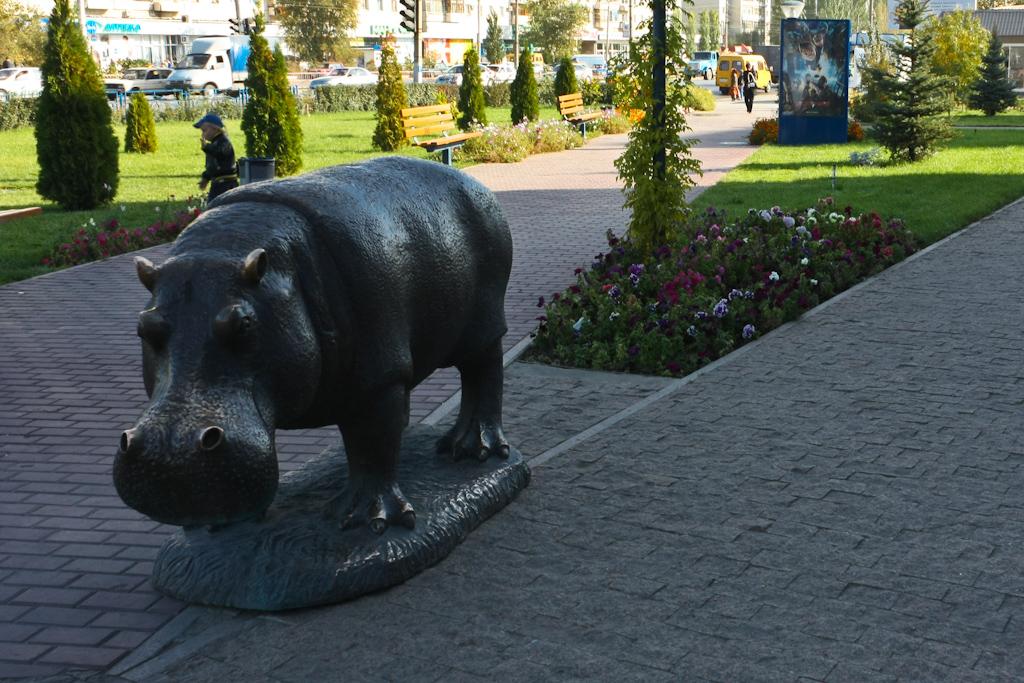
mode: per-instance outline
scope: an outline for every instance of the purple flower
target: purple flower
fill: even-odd
[[[638,274],[632,273],[631,273],[629,277],[630,281],[634,287],[639,285],[640,277]]]
[[[616,299],[620,297],[622,293],[621,289],[617,285],[613,285],[610,289],[608,293],[611,298]]]
[[[744,298],[744,293],[737,289],[732,289],[728,296],[729,301],[739,298]]]
[[[751,324],[748,324],[743,327],[742,331],[742,335],[743,339],[747,340],[752,339],[756,332],[755,326]]]
[[[713,310],[715,317],[720,318],[724,317],[729,311],[727,299],[721,299],[715,306]]]
[[[784,224],[786,228],[792,228],[795,224],[795,219],[790,216],[783,216],[782,219]]]
[[[699,320],[705,320],[708,318],[708,314],[704,311],[698,311],[695,315],[695,317]]]

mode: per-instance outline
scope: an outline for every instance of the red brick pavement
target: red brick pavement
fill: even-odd
[[[156,592],[148,582],[153,557],[169,530],[122,505],[112,486],[110,468],[118,434],[133,423],[146,401],[141,379],[135,321],[147,294],[136,280],[130,254],[0,287],[0,592],[0,677],[43,676],[71,668],[105,668],[141,643],[185,606]],[[579,150],[533,157],[519,164],[477,166],[467,170],[495,191],[513,228],[515,259],[507,297],[507,349],[534,329],[537,298],[565,287],[574,271],[605,247],[605,230],[622,231],[626,218],[612,162],[620,152],[626,136],[601,137]],[[277,446],[283,470],[292,469],[338,440],[336,429],[280,432]],[[458,389],[456,373],[442,370],[413,393],[412,417],[418,421]],[[146,255],[159,263],[167,246],[150,249]]]

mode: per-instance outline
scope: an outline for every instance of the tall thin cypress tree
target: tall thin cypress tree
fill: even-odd
[[[992,33],[986,55],[982,59],[982,63],[978,80],[973,84],[969,98],[970,106],[981,110],[988,116],[993,116],[997,113],[1005,110],[1016,103],[1017,97],[1013,89],[1013,85],[1008,76],[1006,64],[1006,57],[1003,53],[1001,41],[996,33]]]
[[[914,162],[925,158],[934,152],[937,145],[951,137],[952,131],[950,124],[941,115],[946,111],[945,80],[933,72],[931,63],[934,47],[927,33],[916,29],[926,18],[927,0],[902,0],[896,8],[895,15],[900,27],[910,30],[909,41],[892,45],[892,68],[888,71],[878,66],[867,67],[868,81],[886,97],[876,104],[874,135],[888,150],[893,160]]]
[[[273,157],[276,161],[275,167],[277,175],[290,175],[299,171],[302,164],[303,136],[296,102],[287,80],[287,66],[279,47],[272,52],[263,34],[265,23],[262,15],[256,15],[250,39],[251,51],[248,60],[248,75],[246,82],[250,97],[243,113],[241,126],[246,138],[246,154],[252,157]]]
[[[118,142],[111,123],[111,111],[105,95],[103,82],[98,67],[91,57],[68,0],[56,0],[48,25],[48,35],[42,67],[43,90],[38,102],[35,132],[39,173],[36,188],[40,195],[56,202],[64,209],[91,209],[111,201],[116,194],[118,183]]]
[[[463,71],[459,94],[459,127],[464,130],[468,130],[474,122],[486,126],[485,102],[478,54],[476,48],[471,46],[464,54]]]
[[[157,151],[157,138],[154,118],[152,110],[145,95],[141,92],[134,92],[130,98],[125,121],[126,127],[124,148],[126,152],[150,153]]]
[[[518,63],[516,76],[510,88],[511,110],[512,124],[518,124],[524,120],[535,121],[539,118],[539,98],[537,85],[529,49],[523,48]]]
[[[555,97],[580,92],[580,87],[571,58],[567,56],[563,56],[559,61],[558,71],[555,77],[554,84]]]
[[[376,89],[376,117],[377,121],[373,136],[373,146],[383,151],[394,151],[406,143],[405,132],[402,124],[401,109],[408,107],[408,100],[397,59],[392,45],[388,42],[383,42]]]

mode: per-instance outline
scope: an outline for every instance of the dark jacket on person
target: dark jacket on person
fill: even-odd
[[[210,141],[204,141],[202,148],[206,156],[205,169],[202,174],[203,180],[212,182],[227,176],[234,177],[236,173],[235,151],[226,133],[222,132]]]

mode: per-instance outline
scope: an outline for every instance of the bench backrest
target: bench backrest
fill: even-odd
[[[422,136],[443,135],[448,131],[456,127],[450,104],[424,106],[401,109],[401,114],[406,138],[411,139]]]
[[[558,96],[558,106],[560,114],[565,118],[584,111],[584,107],[582,94],[579,92]]]

